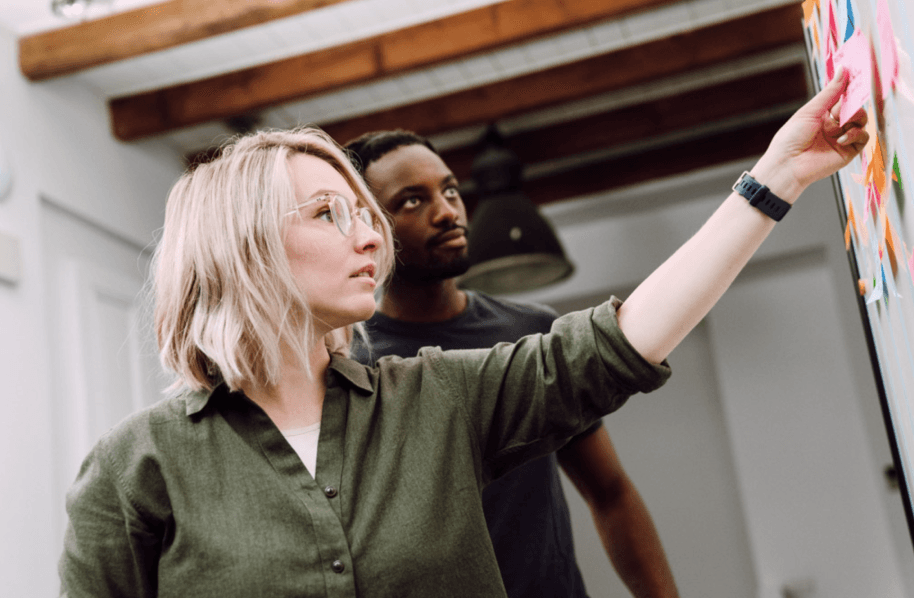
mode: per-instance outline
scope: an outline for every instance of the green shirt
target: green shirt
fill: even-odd
[[[557,319],[550,334],[532,336],[488,350],[458,351],[423,350],[416,359],[383,358],[374,369],[334,355],[327,372],[315,480],[266,414],[244,395],[223,388],[164,400],[128,418],[105,435],[88,456],[67,498],[69,522],[60,569],[64,597],[263,598],[312,597],[468,597],[505,595],[482,511],[480,491],[489,480],[526,461],[554,450],[606,413],[618,408],[631,394],[653,390],[669,377],[669,367],[648,364],[629,344],[616,326],[615,301]]]

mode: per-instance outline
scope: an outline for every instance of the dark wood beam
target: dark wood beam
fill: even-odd
[[[787,116],[775,120],[687,141],[640,153],[588,165],[524,182],[524,192],[538,205],[554,202],[684,173],[762,154],[779,128],[786,122]]]
[[[127,141],[213,120],[222,119],[346,87],[360,84],[488,51],[544,35],[552,34],[680,0],[508,0],[499,3],[351,43],[180,85],[114,99],[109,103],[115,137]]]
[[[39,81],[177,46],[342,2],[347,0],[170,0],[65,27],[22,37],[19,41],[19,60],[21,72],[30,80]]]
[[[503,137],[506,147],[515,152],[524,164],[529,165],[620,146],[648,138],[661,136],[767,109],[776,106],[805,101],[808,95],[805,67],[799,63],[770,71],[637,104]],[[472,161],[481,149],[477,143],[442,152],[442,157],[460,181],[469,179]]]
[[[405,128],[427,135],[481,123],[495,122],[503,118],[619,89],[654,79],[675,75],[798,43],[803,42],[802,11],[799,5],[787,5],[708,27],[522,76],[408,105],[324,125],[324,129],[342,143],[371,130]]]
[[[641,152],[592,163],[553,174],[524,181],[522,190],[535,204],[540,205],[563,201],[669,176],[678,175],[728,162],[760,155],[766,150],[771,139],[786,120],[786,116]],[[470,191],[463,196],[470,214],[478,203],[478,197]]]

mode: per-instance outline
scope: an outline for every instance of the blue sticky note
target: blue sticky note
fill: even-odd
[[[851,0],[847,0],[847,25],[845,33],[844,41],[846,41],[853,35],[855,28],[854,18],[853,14],[853,10],[851,4]]]

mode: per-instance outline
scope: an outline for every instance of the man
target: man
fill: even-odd
[[[386,131],[367,134],[346,144],[373,193],[392,217],[397,245],[396,270],[380,299],[377,312],[367,324],[370,346],[357,342],[353,348],[353,357],[367,363],[385,355],[414,356],[421,347],[430,345],[450,349],[487,348],[501,341],[512,342],[527,334],[548,332],[556,314],[542,307],[517,305],[476,292],[458,290],[456,278],[468,269],[467,217],[455,177],[428,141],[408,131]],[[600,537],[617,572],[636,598],[679,596],[648,510],[619,462],[605,428],[599,423],[554,454],[538,459],[495,480],[482,492],[486,520],[509,597],[586,597],[586,593],[575,561],[569,515],[556,467],[559,463],[589,504]]]

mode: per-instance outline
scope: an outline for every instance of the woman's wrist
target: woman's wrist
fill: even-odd
[[[800,183],[792,173],[790,168],[783,162],[771,159],[766,153],[749,172],[758,182],[767,187],[772,193],[791,205],[796,201],[805,189],[806,185]]]

